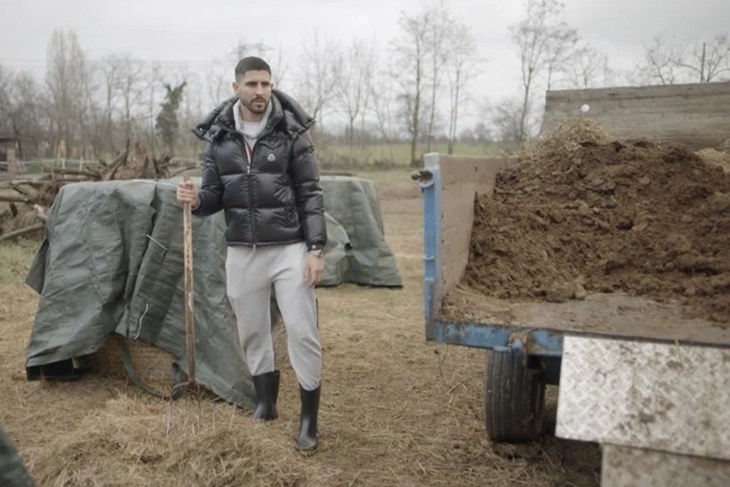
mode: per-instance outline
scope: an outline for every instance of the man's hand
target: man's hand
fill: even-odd
[[[198,198],[198,190],[195,186],[192,181],[185,181],[187,182],[182,182],[178,185],[176,195],[177,199],[180,204],[190,203],[193,208],[197,207],[199,203]]]
[[[308,285],[312,287],[317,285],[322,280],[324,272],[324,257],[320,257],[308,252],[305,262],[304,269],[304,278]]]

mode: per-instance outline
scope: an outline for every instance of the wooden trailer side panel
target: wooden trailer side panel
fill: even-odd
[[[457,156],[437,155],[441,176],[441,211],[440,217],[441,239],[441,267],[444,293],[448,293],[462,280],[468,260],[471,234],[473,223],[475,194],[492,194],[494,190],[496,174],[510,163],[509,159],[501,157]]]
[[[683,143],[693,149],[712,148],[727,148],[730,140],[730,82],[705,83],[574,90],[547,91],[542,133],[548,133],[565,119],[584,116],[595,120],[609,135],[618,139],[631,139],[644,138],[658,141]],[[585,105],[589,111],[581,110]]]

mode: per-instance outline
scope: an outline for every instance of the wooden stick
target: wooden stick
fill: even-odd
[[[26,196],[4,195],[0,195],[0,201],[11,202],[16,202],[27,203],[31,202],[31,198],[30,198]]]
[[[35,188],[43,186],[45,184],[40,180],[21,180],[12,180],[7,182],[7,186],[3,184],[3,187],[14,188],[17,186],[26,185]]]
[[[10,181],[10,187],[23,195],[27,197],[31,197],[32,196],[31,191],[27,189],[22,187],[14,182]]]
[[[195,384],[195,334],[194,317],[193,268],[192,227],[191,203],[184,203],[183,208],[184,252],[184,277],[185,299],[185,317],[186,337],[189,385]],[[188,176],[183,179],[189,181]]]
[[[46,226],[43,224],[34,224],[34,225],[0,235],[0,241],[8,240],[17,237],[30,233],[37,230],[43,229]]]
[[[96,172],[90,171],[53,168],[45,172],[50,172],[56,174],[68,175],[85,176],[90,177],[94,179],[101,179],[101,174]]]
[[[102,180],[108,181],[113,179],[116,173],[120,166],[126,164],[129,151],[129,142],[126,150],[117,156],[107,168],[104,174],[102,174]]]
[[[62,185],[69,184],[67,183],[84,182],[95,182],[95,180],[91,180],[85,177],[81,177],[76,176],[76,177],[53,178],[51,180],[52,182],[56,182]]]

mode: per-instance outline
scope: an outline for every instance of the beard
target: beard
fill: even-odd
[[[251,112],[258,115],[265,113],[266,109],[267,109],[268,103],[264,98],[256,98],[245,104],[246,108]]]

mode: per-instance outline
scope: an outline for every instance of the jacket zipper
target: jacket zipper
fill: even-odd
[[[252,164],[255,147],[250,148],[244,136],[241,133],[240,136],[244,146],[244,151],[247,158],[247,165],[246,172],[247,176],[249,208],[251,227],[252,248],[255,252],[257,246],[256,241],[255,213],[253,208],[252,177]]]

